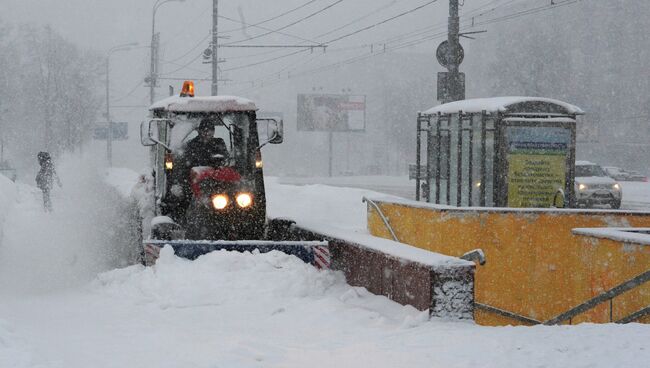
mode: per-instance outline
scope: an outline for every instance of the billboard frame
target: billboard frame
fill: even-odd
[[[315,132],[348,133],[362,133],[366,131],[367,121],[367,95],[363,94],[339,94],[317,93],[300,93],[297,97],[297,131],[304,132]],[[350,101],[351,98],[363,98],[363,110],[362,129],[353,129],[349,128],[350,120],[348,114],[346,123],[349,127],[346,129],[338,129],[335,127],[328,129],[323,127],[324,123],[319,126],[315,126],[311,129],[305,129],[305,124],[299,123],[302,121],[305,113],[303,109],[304,104],[301,100],[301,98],[308,98],[310,97],[313,99],[318,97],[323,98],[340,99],[344,97],[348,99],[347,103],[355,103],[354,101]],[[360,110],[354,110],[350,109],[347,111],[362,111]]]

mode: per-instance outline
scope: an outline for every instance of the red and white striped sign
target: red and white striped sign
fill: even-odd
[[[313,246],[314,258],[314,266],[319,269],[329,269],[331,260],[329,249],[327,246]]]

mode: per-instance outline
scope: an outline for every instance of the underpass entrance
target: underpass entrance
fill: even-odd
[[[426,172],[416,174],[416,199],[438,204],[461,206],[538,208],[575,206],[574,182],[575,164],[576,116],[584,113],[578,107],[552,99],[526,97],[500,97],[459,101],[441,105],[418,115],[418,154],[416,166],[418,170],[425,168]],[[422,153],[423,133],[427,139]]]

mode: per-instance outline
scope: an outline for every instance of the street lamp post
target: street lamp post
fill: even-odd
[[[116,46],[110,49],[107,54],[106,61],[106,108],[107,130],[107,156],[108,166],[111,167],[112,165],[112,121],[110,115],[110,71],[110,58],[113,53],[120,51],[127,51],[131,49],[131,47],[139,45],[136,43],[129,43]]]
[[[158,77],[156,68],[157,60],[159,38],[157,39],[155,31],[155,18],[158,8],[167,3],[172,2],[183,2],[186,0],[157,0],[153,7],[152,18],[152,31],[150,51],[151,60],[150,61],[150,73],[149,77],[150,91],[150,104],[153,104],[155,99],[155,89]]]

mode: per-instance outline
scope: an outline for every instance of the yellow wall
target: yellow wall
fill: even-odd
[[[627,214],[623,212],[558,211],[519,211],[472,209],[443,209],[432,207],[420,208],[385,202],[376,202],[389,220],[400,241],[421,248],[453,256],[459,256],[478,247],[485,251],[487,264],[476,268],[475,301],[542,321],[546,321],[599,294],[650,269],[650,245],[625,244],[611,240],[573,235],[571,229],[590,227],[650,227],[650,213]],[[613,302],[613,319],[620,319],[650,304],[650,282],[641,287],[615,298]],[[609,303],[604,303],[574,319],[572,323],[589,322],[600,323],[609,321]],[[390,234],[372,206],[368,206],[368,230],[375,236],[390,238]],[[514,320],[477,310],[475,317],[478,323],[486,325],[519,324]]]

